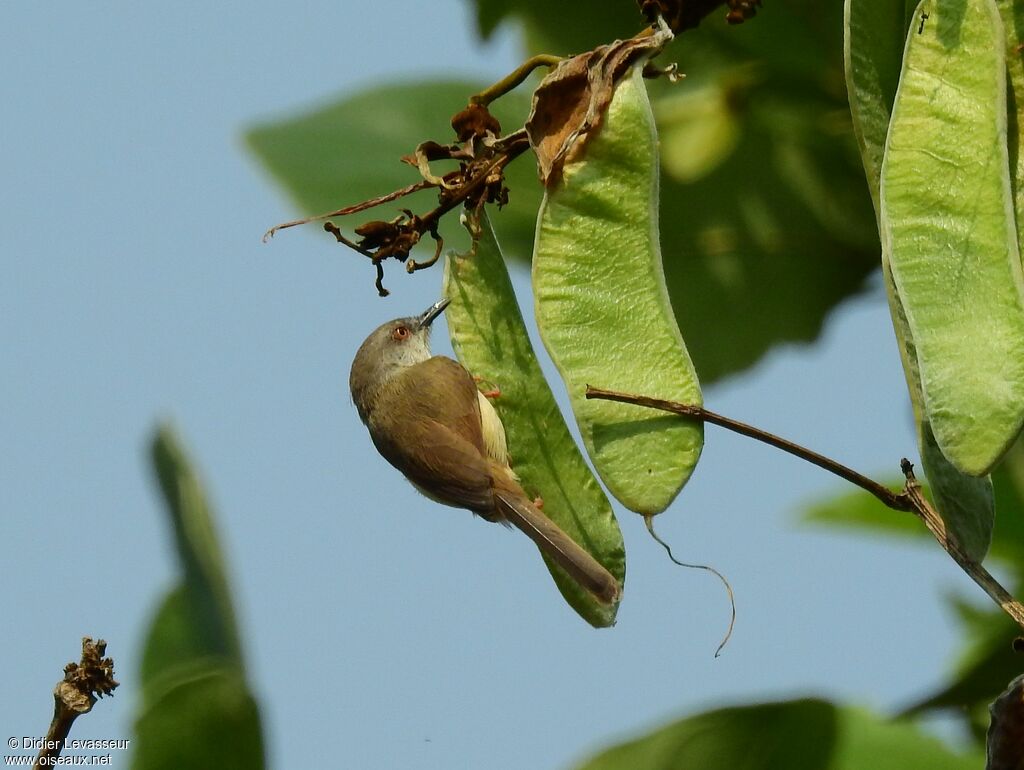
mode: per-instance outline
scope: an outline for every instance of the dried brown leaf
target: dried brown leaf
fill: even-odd
[[[583,151],[588,135],[599,128],[603,116],[612,98],[616,84],[633,63],[653,57],[673,38],[667,27],[647,30],[634,38],[605,45],[563,61],[545,78],[535,92],[530,115],[525,126],[532,146],[537,156],[539,177],[547,188],[558,183],[564,163],[576,157]]]

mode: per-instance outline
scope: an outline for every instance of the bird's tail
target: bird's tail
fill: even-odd
[[[615,577],[593,557],[539,510],[519,495],[502,490],[495,490],[495,496],[506,519],[533,540],[540,550],[558,564],[582,587],[606,604],[615,604],[621,599],[621,588]]]

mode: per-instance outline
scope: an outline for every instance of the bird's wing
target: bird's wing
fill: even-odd
[[[435,356],[408,369],[400,376],[414,383],[415,387],[404,386],[401,390],[410,395],[409,401],[416,414],[444,424],[484,455],[486,450],[481,424],[481,414],[477,387],[468,371],[457,362],[444,356]]]
[[[373,423],[371,434],[378,449],[389,462],[404,473],[421,491],[440,502],[470,509],[491,519],[494,511],[491,474],[484,441],[476,386],[468,372],[458,362],[442,357],[433,357],[403,371],[382,395],[370,419]]]
[[[418,382],[447,383],[443,393],[431,388],[417,388],[421,413],[430,414],[439,404],[443,404],[443,411],[438,417],[464,438],[502,466],[509,466],[506,436],[504,427],[493,405],[478,389],[470,374],[457,362],[446,357],[436,356],[417,365],[410,370],[410,375],[415,376]]]
[[[492,481],[487,460],[480,450],[446,425],[435,420],[421,418],[404,421],[402,440],[394,440],[387,434],[374,434],[374,441],[381,454],[393,465],[400,470],[426,495],[442,503],[469,509],[491,518],[494,511]]]

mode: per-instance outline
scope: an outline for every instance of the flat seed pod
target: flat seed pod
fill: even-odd
[[[543,497],[543,512],[610,571],[621,584],[625,576],[625,554],[622,536],[608,500],[587,466],[566,425],[533,352],[501,253],[488,221],[483,217],[475,253],[450,255],[446,258],[443,294],[452,301],[445,313],[454,350],[461,363],[484,383],[501,391],[493,403],[505,427],[512,465],[527,493]],[[617,608],[599,603],[553,562],[544,558],[563,597],[582,617],[597,628],[613,625]]]
[[[533,285],[540,334],[566,385],[586,449],[610,492],[629,509],[645,515],[660,513],[671,503],[691,474],[703,446],[703,425],[640,407],[585,398],[586,384],[693,404],[703,403],[697,377],[675,320],[665,285],[658,235],[658,167],[657,136],[639,64],[634,66],[621,80],[596,132],[589,137],[584,148],[564,164],[562,179],[548,189],[540,210],[533,262]]]
[[[988,472],[1015,439],[1024,421],[1024,282],[1017,242],[1007,154],[1004,34],[994,0],[923,0],[917,13],[928,13],[927,24],[909,34],[881,172],[881,230],[893,280],[916,349],[925,413],[942,454],[961,471],[978,477]]]
[[[915,35],[914,21],[920,26],[921,17],[913,15],[913,4],[907,0],[907,10],[886,0],[845,0],[845,70],[851,111],[870,191],[878,212],[880,175],[886,136],[899,78],[902,55],[908,30]],[[939,449],[925,414],[916,352],[904,312],[892,279],[888,254],[883,245],[882,268],[895,332],[915,418],[921,459],[935,505],[949,530],[969,555],[977,561],[983,560],[991,541],[995,513],[993,488],[990,477],[973,477],[960,471],[948,461]]]
[[[997,0],[997,5],[1000,12],[1006,37],[1004,43],[1009,81],[1007,114],[1008,120],[1008,145],[1011,177],[1017,221],[1018,245],[1024,252],[1022,233],[1024,226],[1024,156],[1021,152],[1021,147],[1024,142],[1024,123],[1021,113],[1024,108],[1024,55],[1022,55],[1022,31],[1024,31],[1024,5],[1018,0]]]

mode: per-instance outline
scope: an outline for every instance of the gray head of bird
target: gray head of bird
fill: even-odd
[[[361,417],[365,419],[376,392],[385,382],[408,367],[429,359],[431,355],[429,343],[431,324],[447,307],[451,300],[443,299],[432,305],[420,315],[391,320],[376,328],[364,341],[357,352],[351,368],[349,382],[353,399]]]

